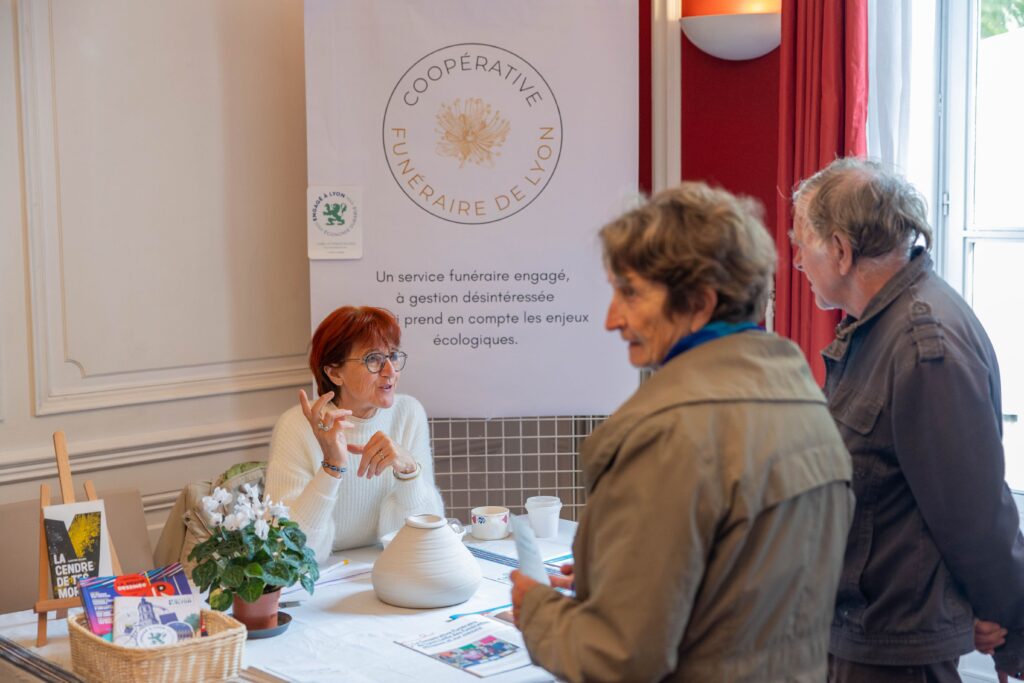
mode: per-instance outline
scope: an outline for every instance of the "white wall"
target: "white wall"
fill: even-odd
[[[51,433],[61,428],[67,435],[78,496],[87,477],[101,490],[135,486],[141,490],[152,531],[157,532],[177,491],[188,481],[209,478],[237,460],[264,459],[272,422],[309,380],[304,364],[309,334],[309,305],[304,216],[306,165],[302,2],[273,0],[193,0],[56,2],[0,0],[0,502],[38,498],[38,483],[55,479]]]

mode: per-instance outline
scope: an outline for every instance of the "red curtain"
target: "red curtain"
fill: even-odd
[[[776,278],[775,331],[796,341],[804,352],[819,383],[824,382],[824,365],[819,352],[834,339],[834,328],[841,318],[840,311],[819,311],[806,277],[792,267],[792,250],[787,233],[792,224],[791,194],[796,185],[838,157],[866,155],[866,124],[868,91],[867,0],[783,0],[780,66],[780,98],[778,189],[776,232],[779,266]]]

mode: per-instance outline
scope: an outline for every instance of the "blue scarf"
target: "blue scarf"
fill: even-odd
[[[732,323],[721,321],[715,321],[709,323],[699,330],[681,338],[673,345],[662,362],[662,366],[675,357],[685,352],[710,341],[737,333],[749,330],[765,330],[760,326],[752,322]]]

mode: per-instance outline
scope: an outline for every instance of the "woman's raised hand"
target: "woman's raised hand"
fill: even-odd
[[[369,479],[382,474],[389,467],[393,467],[397,472],[409,474],[415,471],[418,465],[412,455],[403,447],[395,442],[383,432],[378,431],[364,445],[348,444],[347,448],[351,452],[362,455],[356,476],[364,476]]]
[[[305,391],[300,389],[299,398],[303,413],[310,425],[323,454],[325,461],[337,467],[345,467],[347,463],[347,440],[342,430],[354,426],[345,419],[352,411],[335,407],[330,401],[335,396],[334,392],[328,392],[321,396],[311,405]]]

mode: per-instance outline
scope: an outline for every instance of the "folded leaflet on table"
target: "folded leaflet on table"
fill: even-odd
[[[327,567],[321,568],[319,577],[313,586],[317,588],[329,585],[371,572],[374,566],[370,563],[346,559],[342,559],[334,564]],[[281,590],[281,600],[289,599],[294,600],[308,594],[299,583]]]

